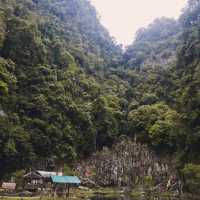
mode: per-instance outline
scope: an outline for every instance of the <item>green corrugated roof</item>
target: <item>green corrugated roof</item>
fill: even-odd
[[[80,184],[81,182],[79,178],[75,176],[51,176],[52,181],[55,183],[59,183],[74,184]]]

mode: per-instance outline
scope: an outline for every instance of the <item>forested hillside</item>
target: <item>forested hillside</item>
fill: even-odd
[[[0,163],[1,176],[10,171],[34,165],[35,162],[44,167],[49,167],[50,163],[54,165],[58,161],[71,161],[80,156],[87,155],[103,145],[110,142],[105,140],[103,136],[97,141],[96,137],[101,133],[110,138],[119,132],[119,124],[116,120],[120,120],[121,115],[120,111],[121,107],[117,91],[116,84],[117,80],[104,80],[100,73],[96,78],[95,73],[99,70],[103,71],[108,66],[114,66],[119,62],[121,55],[121,50],[113,41],[106,30],[101,26],[96,16],[95,9],[85,0],[50,1],[46,0],[38,1],[20,0],[0,0],[0,17],[1,28],[0,37],[0,61],[1,77],[0,88],[1,96]],[[119,87],[123,87],[122,83]]]
[[[109,35],[107,31],[100,23],[95,10],[87,0],[0,0],[0,164],[0,177],[9,178],[10,174],[20,169],[37,168],[52,169],[61,163],[70,163],[78,159],[84,159],[97,150],[101,150],[104,146],[111,147],[121,134],[132,138],[136,136],[138,141],[147,145],[160,156],[169,156],[174,160],[185,181],[185,188],[189,191],[195,191],[200,185],[199,175],[200,171],[200,71],[200,4],[199,0],[189,0],[188,4],[179,20],[163,18],[155,20],[148,28],[139,30],[133,44],[129,46],[124,54],[121,49]]]
[[[151,24],[146,28],[140,28],[136,34],[136,38],[133,44],[128,47],[124,55],[124,65],[129,68],[131,68],[134,66],[140,67],[149,66],[153,67],[159,65],[165,66],[170,64],[174,62],[176,58],[176,50],[179,43],[179,38],[181,31],[181,25],[175,20],[166,18],[162,17],[164,18],[157,19]]]

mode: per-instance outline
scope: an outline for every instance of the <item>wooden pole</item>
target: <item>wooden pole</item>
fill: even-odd
[[[69,190],[70,192],[69,183],[68,185],[68,198],[69,196]]]
[[[67,184],[65,184],[64,191],[64,195],[66,199],[67,197]]]
[[[55,189],[54,187],[54,198],[58,197],[57,196],[57,188],[55,183],[55,187],[54,185]]]

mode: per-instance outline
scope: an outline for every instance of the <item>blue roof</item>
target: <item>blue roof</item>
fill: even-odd
[[[51,176],[51,178],[54,183],[58,183],[71,184],[80,184],[81,182],[79,178],[75,176]]]

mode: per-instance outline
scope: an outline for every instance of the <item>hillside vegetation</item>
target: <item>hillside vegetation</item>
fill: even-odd
[[[41,168],[49,170],[62,163],[70,163],[78,159],[83,159],[97,150],[101,150],[104,146],[111,147],[121,134],[132,138],[136,136],[138,141],[147,145],[160,156],[169,156],[176,161],[177,167],[185,179],[185,189],[191,192],[198,190],[200,183],[199,175],[200,171],[200,65],[200,0],[190,0],[179,20],[163,18],[155,20],[148,28],[139,30],[135,40],[124,53],[100,23],[95,10],[88,0],[0,0],[0,164],[0,178],[9,178],[11,173],[21,169],[36,168]]]

